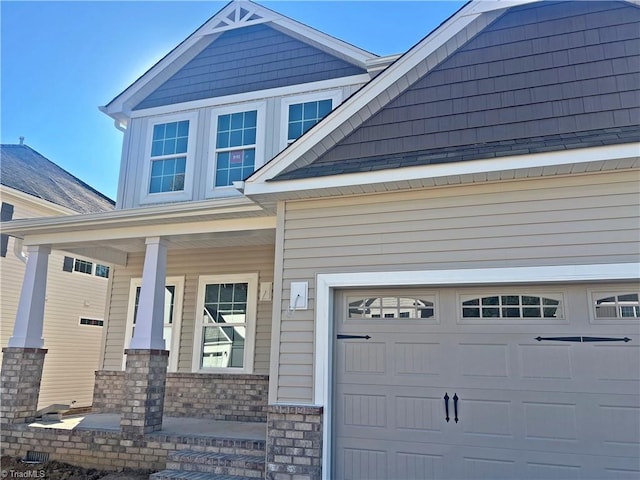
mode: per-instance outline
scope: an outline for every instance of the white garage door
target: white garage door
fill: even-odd
[[[640,336],[637,286],[571,286],[429,290],[345,291],[337,296],[333,408],[333,479],[405,479],[640,478]]]

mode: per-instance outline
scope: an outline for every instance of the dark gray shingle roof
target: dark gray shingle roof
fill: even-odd
[[[0,184],[70,209],[80,213],[96,213],[114,209],[115,202],[58,166],[27,145],[0,145]]]
[[[640,8],[627,2],[597,1],[541,2],[512,8],[376,113],[330,150],[310,164],[296,169],[295,163],[274,180],[282,180],[494,157],[639,141],[640,115]]]

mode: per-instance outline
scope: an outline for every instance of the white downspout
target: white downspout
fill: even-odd
[[[17,258],[23,263],[26,264],[28,256],[23,252],[23,239],[18,238],[14,236],[14,253]]]

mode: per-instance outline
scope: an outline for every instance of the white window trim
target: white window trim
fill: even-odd
[[[171,345],[166,345],[170,352],[169,358],[168,371],[173,372],[177,371],[178,365],[183,302],[185,280],[184,276],[174,276],[170,277],[166,277],[165,285],[175,285],[174,311],[171,341]],[[133,331],[133,320],[135,308],[135,297],[136,289],[142,286],[142,278],[132,278],[130,284],[124,345],[125,351],[129,346]],[[123,355],[123,371],[126,366],[126,355]]]
[[[147,204],[191,200],[193,196],[193,182],[195,167],[195,153],[197,141],[197,126],[198,112],[184,113],[151,118],[147,119],[146,126],[146,136],[143,163],[144,161],[140,197],[140,205]],[[153,131],[155,125],[181,121],[188,120],[189,124],[188,142],[186,156],[184,189],[181,191],[149,193],[152,158],[151,155]],[[183,156],[183,154],[178,154],[175,156]]]
[[[198,373],[248,374],[253,373],[254,363],[255,337],[257,314],[258,274],[253,272],[248,274],[208,275],[199,277],[197,301],[193,350],[192,371]],[[246,322],[247,323],[243,364],[244,368],[201,368],[201,354],[202,332],[205,325],[202,319],[202,312],[204,303],[205,285],[216,283],[248,283]]]
[[[628,293],[636,293],[638,287],[633,285],[628,285],[629,289],[624,287],[628,286],[622,284],[617,288],[590,289],[586,292],[588,293],[589,307],[589,318],[591,324],[622,325],[630,325],[628,324],[638,325],[639,319],[634,317],[596,317],[595,304],[595,300],[599,297],[606,295],[607,296],[616,296]]]
[[[280,151],[284,150],[288,145],[288,111],[290,105],[315,101],[332,99],[332,111],[336,109],[338,105],[342,102],[342,89],[337,90],[323,91],[319,91],[292,96],[285,97],[281,99],[280,121],[279,150]]]
[[[638,281],[640,277],[640,262],[620,264],[567,265],[534,267],[519,267],[418,271],[403,271],[317,274],[316,280],[315,339],[314,365],[314,405],[324,406],[323,425],[323,445],[322,476],[323,480],[330,480],[332,460],[332,413],[331,392],[334,327],[333,317],[334,299],[334,290],[339,288],[366,287],[374,288],[397,287],[410,285],[423,286],[483,285],[496,284],[521,284],[526,283],[631,280]]]
[[[221,187],[215,187],[216,163],[216,152],[218,116],[255,110],[257,111],[256,128],[255,161],[254,172],[265,163],[266,131],[266,101],[259,102],[243,103],[219,108],[215,108],[211,111],[210,126],[209,146],[206,158],[207,167],[205,197],[210,198],[225,196],[238,195],[237,189],[232,185]]]

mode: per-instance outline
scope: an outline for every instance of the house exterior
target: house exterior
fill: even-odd
[[[126,129],[116,211],[44,221],[14,221],[6,231],[23,239],[36,259],[45,258],[48,246],[68,251],[88,247],[115,264],[108,301],[108,324],[93,397],[96,411],[119,413],[122,436],[140,439],[162,429],[162,415],[267,423],[265,476],[270,479],[559,478],[633,478],[638,476],[640,349],[638,190],[639,132],[638,6],[631,2],[470,2],[401,57],[380,58],[322,34],[253,3],[234,0],[102,110]],[[23,297],[42,297],[35,282],[47,269],[33,261],[33,284],[23,287]],[[26,335],[12,354],[40,356],[38,343]],[[34,306],[15,322],[37,327],[41,314]]]
[[[47,362],[44,367],[37,408],[43,408],[52,404],[68,404],[75,408],[92,406],[94,372],[97,368],[103,331],[105,302],[108,284],[109,266],[97,264],[85,255],[70,257],[59,251],[52,251],[50,256],[44,327],[45,346],[48,350]],[[113,210],[114,202],[47,159],[27,145],[0,145],[0,191],[2,198],[2,221],[104,212]],[[25,268],[26,257],[18,240],[3,234],[0,255],[1,306],[0,342],[4,348],[12,334]]]

